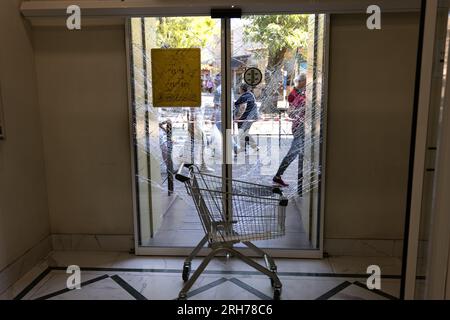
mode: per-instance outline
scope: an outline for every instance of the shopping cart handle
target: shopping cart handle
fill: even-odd
[[[176,179],[181,182],[185,182],[190,180],[190,173],[189,169],[192,165],[193,164],[188,164],[182,163],[179,168],[175,176]],[[187,171],[187,175],[186,173]]]

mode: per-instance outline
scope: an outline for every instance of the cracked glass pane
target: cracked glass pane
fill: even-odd
[[[205,233],[192,198],[182,183],[173,178],[181,164],[195,164],[202,174],[220,178],[216,188],[221,188],[223,179],[240,180],[260,185],[259,189],[279,187],[289,202],[286,212],[286,236],[276,239],[264,240],[259,246],[271,248],[300,249],[317,249],[319,245],[320,183],[321,179],[323,122],[325,111],[323,102],[324,40],[325,15],[257,15],[231,20],[231,58],[227,67],[231,72],[231,88],[223,83],[221,58],[222,52],[221,21],[207,17],[179,17],[133,18],[131,32],[132,97],[133,105],[137,205],[139,213],[140,245],[145,246],[195,246]],[[152,93],[152,70],[151,49],[200,48],[201,54],[201,105],[194,107],[154,107]],[[231,134],[230,158],[231,174],[224,176],[222,172],[223,147],[222,138],[224,133]],[[252,212],[261,204],[255,203],[242,209],[234,193],[231,208],[235,218],[240,210]],[[229,132],[221,117],[226,113],[232,121]],[[230,99],[230,105],[225,105],[222,100],[226,93]],[[243,186],[239,192],[249,192]]]

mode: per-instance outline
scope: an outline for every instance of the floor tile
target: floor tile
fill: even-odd
[[[70,274],[68,274],[63,271],[57,270],[53,270],[47,279],[42,283],[44,284],[38,287],[28,295],[25,297],[32,300],[42,297],[67,288],[67,281]],[[97,277],[105,275],[105,272],[96,272],[82,271],[81,276],[81,282],[89,281],[89,280],[97,278]]]
[[[367,289],[361,287],[354,284],[349,285],[349,286],[335,294],[334,296],[329,299],[332,300],[387,300],[389,299],[378,294]]]
[[[341,256],[336,257],[329,257],[328,259],[333,269],[333,272],[338,274],[342,273],[353,274],[367,274],[367,267],[371,265],[377,265],[380,267],[382,275],[400,275],[401,271],[401,259],[393,257],[361,257]]]
[[[78,290],[76,289],[53,297],[48,300],[134,300],[133,296],[131,295],[118,284],[110,278],[107,278],[85,286]]]
[[[49,268],[49,273],[39,280],[23,298],[28,299],[47,298],[56,300],[69,299],[151,299],[176,299],[184,284],[181,278],[181,272],[184,257],[152,257],[136,256],[124,253],[70,252],[63,251],[50,254],[53,267]],[[280,279],[283,285],[281,298],[288,300],[316,299],[320,297],[328,299],[390,299],[399,295],[400,279],[381,278],[381,292],[373,292],[364,287],[366,275],[365,270],[369,264],[379,264],[384,274],[395,274],[401,264],[393,258],[332,257],[328,259],[276,259]],[[189,292],[188,299],[223,299],[227,300],[270,299],[274,296],[269,278],[235,258],[220,257],[211,261],[205,272],[201,274]],[[66,273],[64,268],[71,264],[79,265],[82,269],[81,280],[84,286],[79,290],[68,290],[66,282],[70,274]],[[16,282],[16,288],[23,288],[34,281],[33,277],[22,278],[21,286]],[[203,258],[198,258],[192,262],[192,273],[197,267]],[[12,294],[3,296],[4,299],[12,299]],[[256,259],[259,263],[264,264],[263,259]]]
[[[121,253],[116,252],[76,251],[53,251],[49,256],[49,262],[48,262],[50,266],[63,266],[76,265],[84,267],[111,267]]]

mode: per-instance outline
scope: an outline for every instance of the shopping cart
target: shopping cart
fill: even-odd
[[[280,188],[273,187],[236,180],[228,180],[221,177],[201,172],[196,165],[181,164],[175,178],[184,183],[188,194],[192,197],[204,230],[206,234],[184,262],[182,276],[185,283],[179,294],[179,299],[186,299],[188,292],[199,276],[204,270],[213,257],[219,254],[225,253],[227,257],[232,256],[239,258],[244,262],[269,277],[273,288],[273,299],[280,299],[282,285],[276,273],[277,267],[272,257],[250,242],[254,240],[265,240],[285,236],[285,224],[286,208],[288,201],[282,194]],[[233,244],[241,242],[265,260],[266,268],[233,248]],[[189,279],[192,261],[207,242],[212,251],[204,258],[202,262]]]

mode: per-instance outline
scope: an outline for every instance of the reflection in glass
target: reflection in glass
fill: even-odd
[[[323,93],[324,35],[325,15],[256,15],[231,20],[231,59],[233,127],[234,138],[232,178],[281,187],[285,196],[290,199],[286,215],[287,235],[283,238],[256,243],[260,247],[291,249],[317,249],[319,244],[318,223],[320,212],[320,188],[323,108],[322,97]],[[253,85],[245,75],[247,70],[258,69],[262,75],[262,82]]]

